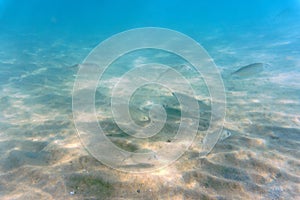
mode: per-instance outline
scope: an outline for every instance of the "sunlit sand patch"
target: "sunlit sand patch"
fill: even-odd
[[[66,188],[63,180],[63,176],[52,171],[50,172],[49,168],[45,167],[44,169],[38,167],[34,169],[31,167],[22,167],[12,173],[0,177],[6,181],[8,177],[14,180],[11,182],[6,182],[5,186],[6,185],[9,190],[5,191],[3,199],[37,199],[35,198],[44,199],[52,199],[63,198],[67,197],[66,194]],[[12,187],[16,183],[19,187],[16,188]]]
[[[235,50],[233,48],[227,47],[225,47],[220,49],[217,51],[223,54],[233,55],[236,54]]]
[[[80,121],[81,122],[91,122],[95,121],[95,117],[97,117],[92,113],[89,112],[85,113],[80,113],[80,115],[76,115],[76,120]]]
[[[300,77],[300,73],[298,72],[284,72],[270,78],[270,81],[276,84],[283,85],[281,86],[286,86],[300,89],[300,81],[299,83]]]
[[[10,59],[2,60],[0,62],[6,64],[14,64],[17,60],[14,58]]]
[[[21,80],[30,76],[35,76],[40,74],[46,71],[48,69],[44,67],[42,68],[40,68],[31,72],[27,72],[24,74],[23,74],[19,77],[13,77],[9,78],[9,81],[15,81],[13,80],[21,81],[23,81]]]
[[[65,144],[64,147],[67,148],[72,149],[81,147],[82,145],[83,144],[77,142],[75,143]]]
[[[283,100],[279,100],[278,103],[283,104],[300,105],[300,102],[296,100],[286,99],[281,99]]]
[[[120,191],[116,193],[122,193],[131,198],[147,198],[151,197],[155,199],[158,198],[158,199],[162,198],[167,199],[182,199],[182,193],[177,193],[181,191],[180,190],[176,192],[176,188],[182,187],[183,182],[181,177],[181,173],[173,167],[163,168],[152,173],[134,174],[119,174],[120,181],[123,183],[119,188]]]
[[[292,120],[296,125],[300,125],[300,116],[295,116]]]
[[[141,65],[146,63],[148,59],[146,58],[148,57],[144,57],[140,56],[138,58],[133,61],[134,68],[135,67],[137,67]]]
[[[291,41],[277,41],[279,42],[274,42],[268,45],[268,47],[275,47],[282,46],[286,45],[291,44]]]

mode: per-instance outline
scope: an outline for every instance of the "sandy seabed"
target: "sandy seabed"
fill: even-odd
[[[90,155],[82,145],[79,139],[73,122],[72,109],[72,89],[79,62],[92,48],[84,42],[75,45],[62,39],[58,40],[41,41],[31,40],[35,35],[1,35],[0,64],[0,105],[1,109],[0,124],[0,199],[177,199],[296,199],[300,192],[300,112],[299,57],[287,53],[286,49],[295,47],[272,41],[258,40],[256,46],[250,45],[254,35],[249,34],[238,39],[245,41],[249,40],[248,47],[241,49],[239,44],[227,41],[220,42],[223,36],[217,34],[212,37],[203,37],[203,41],[220,69],[226,90],[227,102],[225,123],[224,127],[232,133],[230,137],[218,143],[209,155],[200,159],[196,145],[192,146],[183,156],[168,167],[150,173],[138,174],[121,172],[107,167]],[[265,71],[261,74],[244,77],[231,77],[229,73],[242,66],[258,60],[262,62],[270,62],[274,70]],[[116,137],[112,137],[119,146],[133,150],[137,147],[128,142],[114,129]],[[99,116],[100,123],[106,117]],[[280,49],[285,53],[277,56]],[[164,139],[163,144],[171,142]],[[262,51],[261,46],[268,47]],[[106,129],[114,128],[107,125]],[[24,47],[16,49],[17,45]]]

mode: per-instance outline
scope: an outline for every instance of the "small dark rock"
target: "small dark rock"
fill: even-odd
[[[276,140],[280,138],[277,136],[271,135],[271,137],[270,135],[271,139],[272,139]]]

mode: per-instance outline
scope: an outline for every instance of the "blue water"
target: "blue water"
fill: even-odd
[[[283,21],[287,19],[293,19],[289,22],[295,24],[299,18],[299,1],[295,0],[291,1],[261,1],[257,0],[250,3],[246,3],[236,0],[224,1],[220,0],[196,2],[198,1],[192,1],[188,3],[181,1],[148,1],[144,2],[138,1],[132,1],[129,3],[126,1],[88,1],[84,3],[69,1],[30,1],[23,2],[2,0],[0,13],[1,27],[5,31],[13,30],[20,33],[32,33],[43,34],[54,37],[59,35],[71,37],[78,34],[84,37],[91,35],[107,35],[117,33],[129,29],[138,27],[153,26],[164,27],[181,31],[193,37],[199,32],[213,31],[218,28],[223,32],[227,32],[237,26],[241,29],[252,30],[257,25],[263,25],[270,24],[275,21]]]
[[[0,182],[0,199],[202,199],[206,198],[219,199],[297,199],[300,192],[300,146],[300,0],[256,0],[247,2],[238,0],[168,1],[124,1],[93,0],[81,1],[0,0]],[[150,101],[161,104],[170,117],[160,135],[145,141],[130,137],[114,123],[110,109],[112,86],[124,72],[148,62],[163,62],[192,80],[197,80],[194,84],[198,91],[196,98],[200,106],[200,122],[198,143],[192,145],[181,158],[164,169],[144,174],[128,173],[137,167],[147,168],[147,165],[133,165],[136,161],[129,156],[120,164],[125,166],[127,173],[115,170],[93,157],[78,137],[75,125],[72,104],[73,86],[82,62],[99,43],[115,34],[131,29],[144,27],[160,27],[178,31],[192,38],[204,48],[216,65],[224,84],[224,90],[226,97],[226,115],[224,119],[224,129],[232,133],[229,137],[218,142],[207,156],[200,158],[202,133],[209,125],[208,121],[211,117],[211,99],[203,78],[194,79],[196,73],[188,62],[164,52],[154,52],[150,50],[132,53],[112,63],[111,70],[97,88],[95,95],[96,101],[96,117],[106,134],[118,147],[130,152],[157,151],[162,147],[176,142],[174,128],[178,128],[179,119],[182,114],[177,100],[172,99],[174,94],[157,86],[141,88],[132,99],[133,103],[131,113],[139,125],[143,126],[151,120],[146,113]],[[81,119],[85,123],[93,121],[87,112]],[[152,154],[148,159],[159,159],[158,155]]]

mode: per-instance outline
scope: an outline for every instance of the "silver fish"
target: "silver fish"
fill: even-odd
[[[267,64],[261,63],[254,63],[247,65],[240,68],[232,73],[230,74],[233,75],[243,77],[248,77],[256,75],[264,71],[264,69],[266,65]]]
[[[223,129],[219,139],[219,142],[223,141],[232,135],[230,131],[225,129]]]

